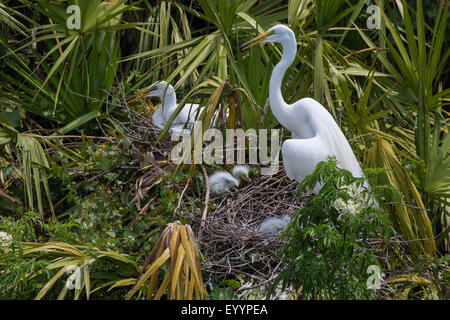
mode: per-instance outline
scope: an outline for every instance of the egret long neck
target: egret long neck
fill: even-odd
[[[176,95],[174,90],[169,90],[172,88],[168,88],[164,94],[162,98],[162,106],[163,116],[167,118],[166,121],[170,118],[171,114],[175,111],[176,107]]]
[[[278,120],[283,126],[292,131],[294,128],[298,127],[298,122],[297,124],[293,123],[293,118],[290,114],[290,106],[285,102],[281,92],[281,88],[283,77],[286,71],[295,59],[296,52],[297,50],[295,40],[282,43],[283,52],[282,57],[280,61],[274,68],[271,76],[269,88],[269,95],[270,105],[273,113]]]

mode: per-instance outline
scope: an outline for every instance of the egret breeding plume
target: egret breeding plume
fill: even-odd
[[[165,81],[158,81],[149,86],[148,91],[144,97],[155,97],[161,99],[161,107],[155,111],[152,117],[152,121],[154,125],[161,129],[163,129],[174,112],[177,110],[178,106],[176,99],[176,94],[173,86]],[[203,107],[199,107],[199,104],[186,103],[172,122],[170,129],[174,132],[180,132],[184,129],[189,133],[192,129],[196,119],[201,112]]]
[[[297,47],[295,34],[289,27],[282,25],[277,25],[241,46],[244,50],[258,43],[266,43],[271,42],[281,44],[283,51],[281,61],[273,68],[269,86],[269,98],[271,110],[280,123],[292,133],[292,138],[285,141],[282,146],[282,154],[284,167],[288,177],[299,182],[312,173],[319,162],[326,160],[326,156],[336,156],[340,167],[349,171],[356,177],[363,177],[361,168],[346,138],[329,112],[318,102],[311,98],[303,98],[292,104],[285,103],[281,91],[282,80],[285,73],[296,57]],[[322,186],[317,184],[312,192],[318,193]]]
[[[212,194],[218,195],[222,195],[226,193],[231,193],[231,188],[239,186],[240,182],[240,178],[244,178],[248,179],[249,170],[248,166],[242,165],[236,165],[233,169],[231,174],[228,172],[223,171],[217,172],[210,176],[208,180],[209,180],[209,186]]]

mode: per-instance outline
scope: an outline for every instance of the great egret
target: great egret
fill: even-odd
[[[295,34],[289,27],[282,25],[276,25],[264,33],[243,44],[244,50],[258,43],[265,43],[272,42],[281,44],[283,52],[280,62],[274,67],[269,84],[269,98],[271,110],[280,123],[292,133],[292,138],[285,141],[282,146],[282,154],[284,167],[288,177],[292,180],[300,182],[308,175],[312,173],[319,162],[326,160],[326,156],[335,156],[339,162],[339,166],[349,171],[356,177],[363,177],[361,168],[346,138],[329,112],[318,102],[311,98],[303,98],[292,104],[285,103],[281,91],[282,80],[286,71],[295,59],[297,48]],[[322,186],[317,184],[312,192],[318,193]]]
[[[212,194],[218,195],[222,195],[225,193],[231,193],[230,188],[239,186],[241,177],[248,179],[249,168],[244,165],[236,165],[233,169],[231,174],[228,172],[223,171],[217,172],[210,176],[208,180],[209,180],[209,186]]]
[[[152,117],[152,121],[154,125],[161,129],[163,129],[172,115],[176,110],[178,106],[176,99],[176,94],[172,85],[165,81],[158,81],[149,86],[145,91],[144,95],[139,95],[139,98],[144,97],[155,97],[161,99],[161,107],[155,111]],[[185,133],[190,133],[194,125],[195,120],[202,110],[203,107],[199,107],[199,104],[186,103],[175,118],[171,124],[170,129],[174,132],[178,133],[186,129]],[[131,100],[132,101],[137,100],[135,99]]]
[[[286,215],[281,218],[277,218],[273,217],[267,219],[262,222],[259,228],[259,232],[267,234],[271,234],[280,232],[286,230],[287,227],[290,222],[290,216]]]

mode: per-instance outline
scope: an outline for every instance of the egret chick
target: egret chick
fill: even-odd
[[[259,232],[266,234],[275,234],[285,230],[290,222],[290,216],[285,215],[281,218],[277,218],[273,217],[267,219],[262,222],[259,228]]]
[[[249,181],[248,172],[249,174],[249,168],[244,165],[238,165],[233,168],[231,175],[229,172],[221,171],[215,173],[209,177],[209,185],[211,193],[217,195],[222,195],[226,193],[231,193],[231,188],[239,186],[240,182],[240,178],[244,178]]]
[[[245,165],[236,165],[232,170],[232,175],[236,178],[238,179],[242,177],[243,178],[248,181],[249,180],[249,176],[248,176],[250,171],[249,167]]]

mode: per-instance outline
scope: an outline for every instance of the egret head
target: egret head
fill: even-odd
[[[280,24],[270,28],[269,30],[261,34],[247,42],[240,47],[245,50],[259,43],[264,43],[273,42],[282,44],[296,42],[295,34],[289,27]]]
[[[250,170],[248,166],[244,165],[237,165],[233,167],[232,174],[236,179],[240,179],[241,178],[247,181],[250,181],[249,174]]]
[[[145,96],[150,97],[157,97],[161,99],[166,95],[169,95],[175,92],[174,89],[168,82],[164,81],[160,81],[153,83],[148,89],[149,91],[147,95]]]

